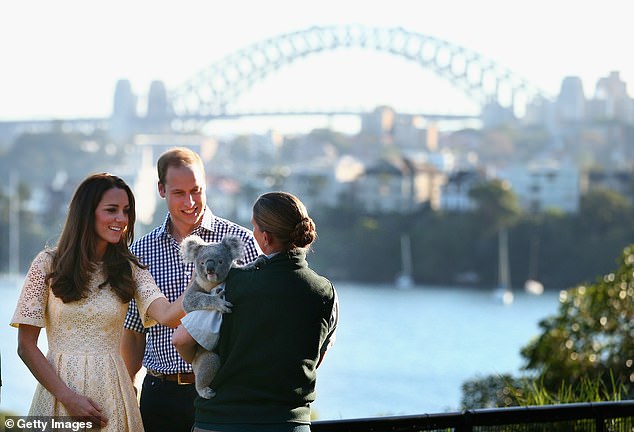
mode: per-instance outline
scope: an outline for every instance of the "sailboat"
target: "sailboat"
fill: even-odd
[[[401,271],[398,275],[395,282],[397,288],[402,289],[408,289],[413,287],[414,285],[412,274],[412,265],[411,248],[410,239],[409,235],[403,234],[401,237],[401,263],[402,267]]]
[[[536,277],[537,273],[538,258],[537,253],[538,255],[539,239],[535,236],[533,236],[530,241],[529,260],[529,278],[525,281],[524,288],[527,293],[533,295],[541,295],[544,291],[544,287],[542,283],[538,281]]]
[[[508,231],[504,228],[500,228],[498,235],[498,285],[494,292],[494,296],[504,304],[511,304],[514,300],[514,295],[511,288],[508,249]]]

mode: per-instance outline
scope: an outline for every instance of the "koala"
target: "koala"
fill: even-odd
[[[221,313],[229,313],[232,305],[223,299],[222,290],[219,286],[226,278],[231,268],[235,266],[235,262],[243,256],[243,241],[237,236],[225,236],[220,243],[207,243],[195,234],[184,238],[181,244],[181,255],[184,262],[194,262],[195,274],[193,284],[186,290],[183,300],[183,309],[188,313],[198,310],[210,309],[210,305],[215,304],[215,309]],[[217,345],[219,335],[210,329],[205,345],[208,349],[198,344],[192,364],[195,375],[195,384],[198,394],[205,399],[209,399],[215,396],[215,391],[209,387],[220,365],[219,355],[211,350]]]
[[[231,268],[235,266],[235,262],[243,257],[243,242],[238,236],[225,236],[220,243],[207,243],[196,235],[191,235],[182,240],[180,251],[184,263],[195,263],[195,279],[192,285],[186,292],[183,298],[183,307],[186,312],[210,308],[209,305],[215,301],[209,298],[209,294],[218,294],[214,289],[225,280]],[[221,296],[214,296],[217,302],[216,309],[224,313],[230,312],[230,304],[224,301]]]

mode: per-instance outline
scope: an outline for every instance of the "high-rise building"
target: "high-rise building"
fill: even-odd
[[[580,78],[576,76],[569,76],[564,78],[561,85],[561,89],[557,99],[556,106],[557,116],[559,120],[566,122],[576,122],[584,120],[586,112],[586,98],[584,94],[583,86]]]
[[[620,75],[618,71],[613,71],[606,77],[600,78],[597,83],[594,97],[591,107],[593,117],[606,119],[619,120],[630,123],[634,123],[634,101],[629,96],[627,92],[627,86],[625,82],[621,80]]]
[[[164,83],[161,81],[151,81],[147,103],[147,113],[146,117],[149,119],[158,119],[165,118],[169,113],[167,93]]]
[[[132,90],[130,82],[128,79],[117,80],[114,96],[113,112],[112,114],[113,118],[123,118],[130,119],[136,117],[136,107],[137,99]]]
[[[137,98],[132,91],[130,81],[125,79],[117,81],[114,96],[113,110],[111,118],[111,128],[110,132],[113,137],[118,140],[127,138],[134,131],[137,117],[136,104],[137,106]]]
[[[149,132],[160,133],[165,133],[170,130],[171,112],[165,86],[162,81],[152,81],[149,90],[147,102],[146,124]]]

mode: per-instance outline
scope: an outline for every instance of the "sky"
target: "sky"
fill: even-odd
[[[231,53],[268,38],[314,26],[358,24],[373,27],[397,27],[449,41],[492,59],[554,96],[558,94],[563,77],[574,75],[581,77],[587,98],[592,96],[597,79],[618,70],[632,97],[634,88],[633,15],[626,11],[627,1],[547,0],[518,1],[504,0],[445,0],[439,1],[409,0],[374,1],[362,0],[322,0],[318,2],[295,0],[184,0],[174,1],[152,0],[21,0],[0,2],[0,121],[39,118],[107,117],[111,114],[115,84],[120,79],[129,79],[134,92],[143,98],[153,80],[163,80],[168,90],[178,88],[194,76]],[[331,108],[390,105],[403,112],[473,112],[475,103],[430,71],[395,56],[361,49],[326,52],[295,63],[257,84],[236,102],[236,107],[248,109]]]

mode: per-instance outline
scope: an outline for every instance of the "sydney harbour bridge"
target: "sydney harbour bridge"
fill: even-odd
[[[507,68],[472,50],[428,35],[412,32],[400,27],[382,28],[354,25],[313,27],[276,36],[253,44],[231,54],[198,73],[178,88],[168,91],[160,87],[150,88],[146,115],[137,116],[134,97],[122,81],[117,84],[112,115],[106,118],[89,118],[0,122],[0,136],[12,136],[20,132],[48,130],[54,124],[62,124],[66,130],[79,130],[102,129],[111,131],[118,130],[130,133],[141,132],[185,132],[199,129],[204,125],[215,120],[254,116],[277,115],[359,115],[364,113],[345,110],[312,111],[298,110],[261,112],[237,111],[233,108],[239,98],[250,90],[253,85],[264,80],[284,67],[310,56],[341,49],[359,48],[381,52],[405,59],[447,81],[483,109],[489,106],[495,106],[513,116],[529,102],[537,98],[548,99],[544,92]],[[444,115],[436,113],[415,113],[429,119],[472,118],[478,115]]]

